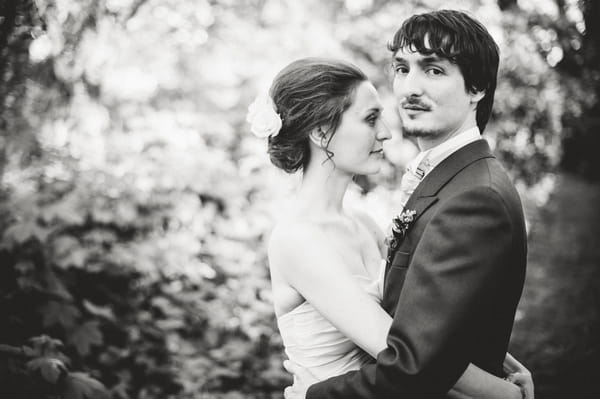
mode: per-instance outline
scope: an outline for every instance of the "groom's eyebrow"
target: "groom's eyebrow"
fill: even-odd
[[[393,62],[398,63],[402,63],[402,62],[406,63],[407,61],[406,59],[400,56],[394,56]]]
[[[422,58],[417,60],[417,63],[422,64],[426,64],[434,62],[444,62],[449,61],[449,60],[443,57],[438,56],[434,54],[429,55],[425,56]],[[408,63],[407,59],[401,56],[395,56],[393,60],[394,63]]]
[[[440,62],[445,62],[449,60],[445,58],[435,55],[429,55],[420,60],[420,62],[424,64],[435,62],[439,63]]]

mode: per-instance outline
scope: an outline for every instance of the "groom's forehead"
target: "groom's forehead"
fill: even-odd
[[[456,55],[456,46],[453,39],[449,34],[445,33],[425,31],[419,36],[404,37],[401,44],[393,55],[394,60],[398,59],[399,53],[410,54],[419,54],[424,57],[435,57],[439,60],[450,60],[449,54]]]
[[[454,52],[456,45],[456,38],[448,32],[443,32],[432,30],[434,31],[423,31],[416,34],[414,33],[408,36],[404,36],[401,41],[400,48],[405,48],[412,52],[430,53],[437,52],[441,50],[445,52]]]

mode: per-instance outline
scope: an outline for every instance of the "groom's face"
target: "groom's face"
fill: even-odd
[[[394,57],[393,64],[395,72],[393,86],[394,93],[398,102],[400,115],[405,135],[430,139],[442,139],[462,130],[475,120],[477,102],[482,97],[482,93],[473,93],[466,90],[464,79],[459,67],[445,58],[432,54],[424,54],[404,48],[397,51]]]

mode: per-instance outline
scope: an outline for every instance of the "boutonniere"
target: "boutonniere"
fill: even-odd
[[[405,209],[398,215],[393,218],[391,226],[391,232],[388,238],[388,244],[391,249],[395,250],[398,245],[404,238],[411,224],[414,220],[414,216],[416,215],[416,210]]]

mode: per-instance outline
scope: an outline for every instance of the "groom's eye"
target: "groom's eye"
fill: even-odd
[[[405,65],[401,64],[395,64],[393,68],[395,73],[405,74],[408,73],[409,69]]]
[[[443,70],[439,68],[435,67],[431,67],[426,70],[427,75],[438,76],[443,74]]]

